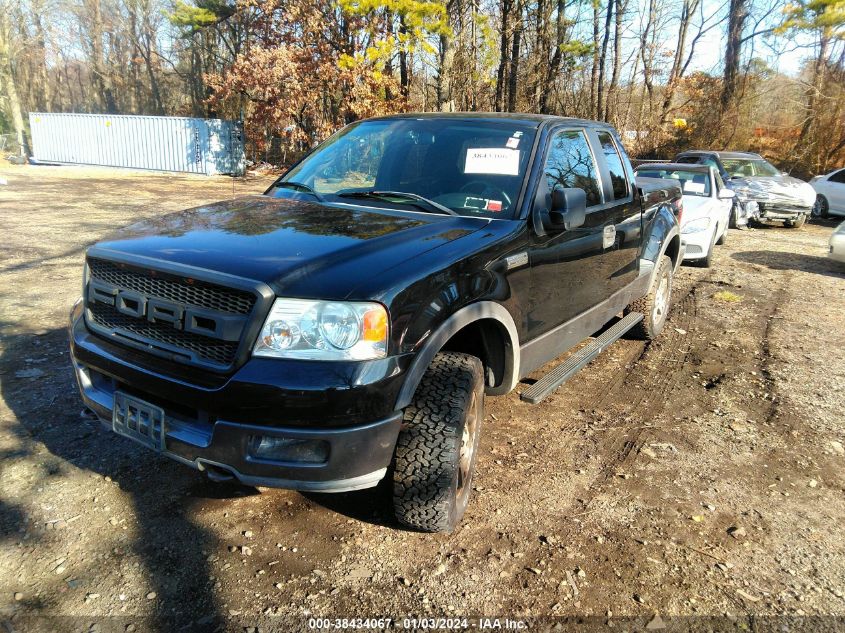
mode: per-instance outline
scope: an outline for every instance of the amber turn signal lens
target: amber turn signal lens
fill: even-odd
[[[381,306],[370,309],[363,315],[363,340],[375,342],[385,341],[387,336],[387,317],[386,310]]]

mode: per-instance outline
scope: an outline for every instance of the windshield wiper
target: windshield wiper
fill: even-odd
[[[273,187],[279,187],[290,188],[309,193],[320,201],[323,201],[322,196],[316,192],[313,188],[303,183],[292,181],[283,181],[274,183]]]
[[[455,211],[437,202],[414,193],[393,191],[371,190],[364,191],[343,191],[336,194],[338,197],[357,198],[367,198],[383,200],[385,199],[396,198],[406,201],[421,209],[454,216],[458,215]]]

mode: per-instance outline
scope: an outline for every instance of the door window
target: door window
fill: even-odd
[[[612,187],[615,200],[625,199],[629,193],[628,182],[626,172],[619,152],[611,134],[606,131],[599,131],[598,136],[610,173]]]
[[[558,133],[553,137],[544,167],[544,171],[550,192],[556,187],[583,189],[586,193],[587,207],[602,204],[602,196],[598,181],[596,164],[584,133],[575,129]]]
[[[844,169],[837,172],[830,176],[828,180],[835,183],[845,183],[845,169]]]

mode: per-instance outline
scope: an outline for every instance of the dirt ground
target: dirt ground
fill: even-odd
[[[389,618],[449,616],[508,617],[539,628],[545,616],[578,617],[555,624],[591,623],[626,631],[706,621],[693,616],[712,616],[741,630],[757,630],[767,616],[790,616],[770,621],[836,629],[845,623],[845,423],[845,269],[825,258],[832,221],[790,230],[778,226],[731,232],[712,269],[684,266],[677,277],[672,314],[662,337],[652,345],[621,340],[540,406],[521,403],[517,392],[488,400],[474,495],[460,529],[447,536],[402,531],[386,509],[386,488],[335,496],[218,484],[107,432],[83,410],[70,370],[65,329],[67,312],[80,291],[83,250],[112,229],[133,221],[232,195],[232,180],[85,168],[9,167],[0,169],[0,230],[5,241],[0,271],[0,622],[10,631],[46,626],[55,630],[307,630],[309,617]],[[235,182],[235,193],[260,192],[269,177]]]

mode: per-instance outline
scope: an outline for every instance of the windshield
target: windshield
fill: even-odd
[[[684,195],[698,196],[703,197],[709,197],[711,193],[710,177],[705,173],[694,171],[663,169],[644,168],[635,170],[638,177],[648,177],[675,180],[680,184]]]
[[[780,175],[780,171],[764,159],[721,159],[725,169],[731,177],[775,176]]]
[[[368,205],[400,209],[436,211],[436,205],[424,205],[421,197],[461,214],[494,218],[512,218],[535,136],[535,126],[527,123],[477,121],[447,118],[417,119],[407,118],[366,121],[346,127],[328,140],[281,178],[267,193],[273,197],[317,196],[324,201],[362,204],[362,193]],[[384,192],[414,194],[405,198]]]

